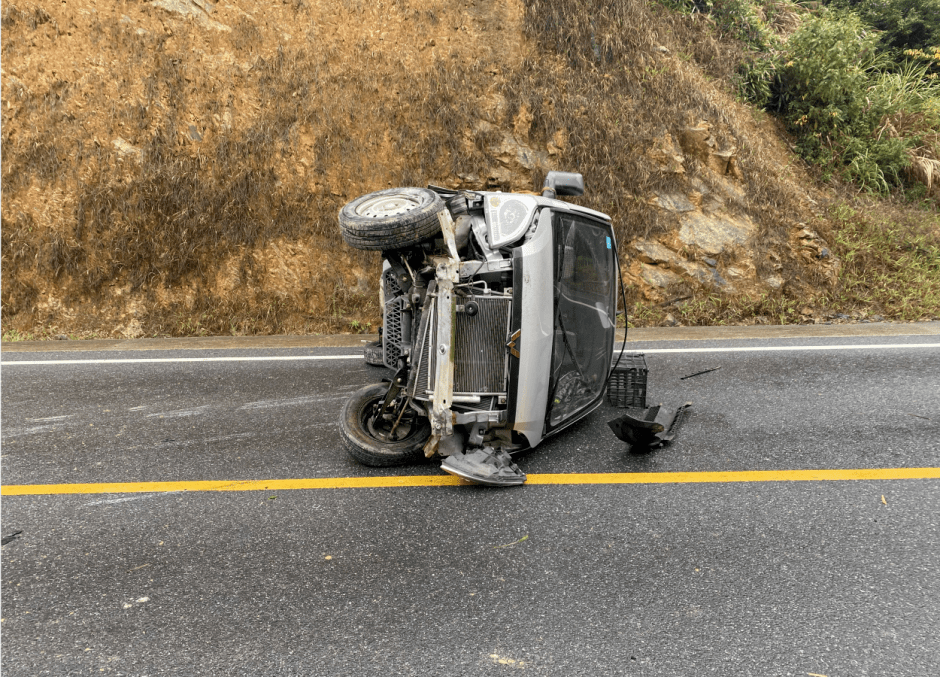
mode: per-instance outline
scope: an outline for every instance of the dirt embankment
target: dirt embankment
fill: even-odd
[[[2,319],[4,332],[116,336],[374,331],[378,323],[376,256],[347,249],[337,234],[336,212],[347,199],[387,186],[438,184],[469,188],[535,189],[549,169],[582,171],[589,191],[582,201],[615,217],[627,278],[636,302],[649,305],[688,295],[811,295],[832,282],[839,266],[828,248],[826,226],[815,219],[819,197],[767,118],[736,102],[730,83],[736,48],[713,39],[705,25],[651,3],[578,0],[567,2],[328,1],[178,0],[127,1],[66,0],[4,3],[2,43]]]

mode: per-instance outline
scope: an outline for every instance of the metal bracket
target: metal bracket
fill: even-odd
[[[434,455],[441,438],[453,434],[453,421],[450,407],[453,399],[454,369],[454,338],[453,329],[456,318],[456,298],[454,294],[454,285],[458,282],[459,258],[434,257],[433,261],[436,267],[437,296],[435,306],[437,310],[437,319],[436,344],[429,347],[436,352],[434,390],[430,397],[432,405],[429,417],[432,427],[432,435],[424,449],[426,456]]]
[[[506,419],[506,410],[500,410],[498,411],[474,411],[459,413],[454,413],[452,416],[454,425],[463,425],[475,423],[500,424],[505,423]]]

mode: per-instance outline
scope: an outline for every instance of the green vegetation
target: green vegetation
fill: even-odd
[[[877,205],[853,206],[841,203],[829,211],[834,223],[834,247],[843,264],[839,286],[823,300],[832,307],[873,309],[886,317],[906,321],[940,317],[940,216],[912,208],[902,212]]]
[[[36,340],[37,337],[31,333],[27,332],[20,332],[15,329],[11,329],[3,331],[2,336],[2,341],[7,342],[29,341]]]
[[[867,24],[881,32],[879,36],[879,51],[893,51],[896,57],[909,50],[919,50],[924,53],[940,46],[940,0],[829,0],[831,6],[850,10],[856,14]]]
[[[804,158],[820,166],[825,178],[839,176],[870,191],[885,194],[896,188],[911,188],[913,182],[922,182],[929,190],[940,167],[940,140],[937,135],[940,124],[940,83],[928,73],[929,65],[911,61],[897,63],[876,49],[878,38],[856,14],[825,14],[807,18],[778,53],[769,57],[774,67],[762,70],[763,77],[773,76],[764,91],[752,86],[749,92],[756,102],[778,112],[796,138],[797,149]],[[764,100],[758,99],[765,91],[770,95]]]
[[[751,56],[739,65],[738,84],[743,98],[779,116],[795,139],[795,147],[803,158],[820,168],[823,180],[838,178],[869,192],[883,194],[898,192],[914,199],[935,195],[940,175],[940,0],[834,0],[814,13],[782,0],[666,0],[667,4],[692,12],[706,12],[720,33],[742,40]]]

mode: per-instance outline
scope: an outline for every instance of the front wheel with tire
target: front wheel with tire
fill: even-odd
[[[360,250],[381,250],[385,251],[410,247],[424,241],[441,230],[437,214],[445,208],[442,198],[435,192],[429,189],[410,187],[403,187],[374,192],[358,198],[346,204],[340,211],[338,216],[342,237],[347,244]]]
[[[346,450],[354,459],[367,466],[384,467],[416,463],[424,458],[423,448],[431,433],[430,421],[413,411],[405,411],[393,434],[394,417],[383,418],[376,415],[382,404],[388,391],[388,384],[374,384],[361,389],[352,394],[343,409],[340,419],[340,433]]]

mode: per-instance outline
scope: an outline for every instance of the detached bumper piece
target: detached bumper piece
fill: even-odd
[[[526,475],[513,463],[509,454],[502,450],[495,450],[489,447],[483,447],[464,452],[458,452],[445,458],[441,465],[442,470],[450,474],[458,476],[471,482],[487,486],[500,487],[522,485],[526,480]]]
[[[632,409],[622,416],[608,422],[609,427],[618,438],[634,447],[640,450],[657,448],[672,441],[678,428],[692,403],[688,402],[675,410],[664,408],[660,405],[643,409]]]

